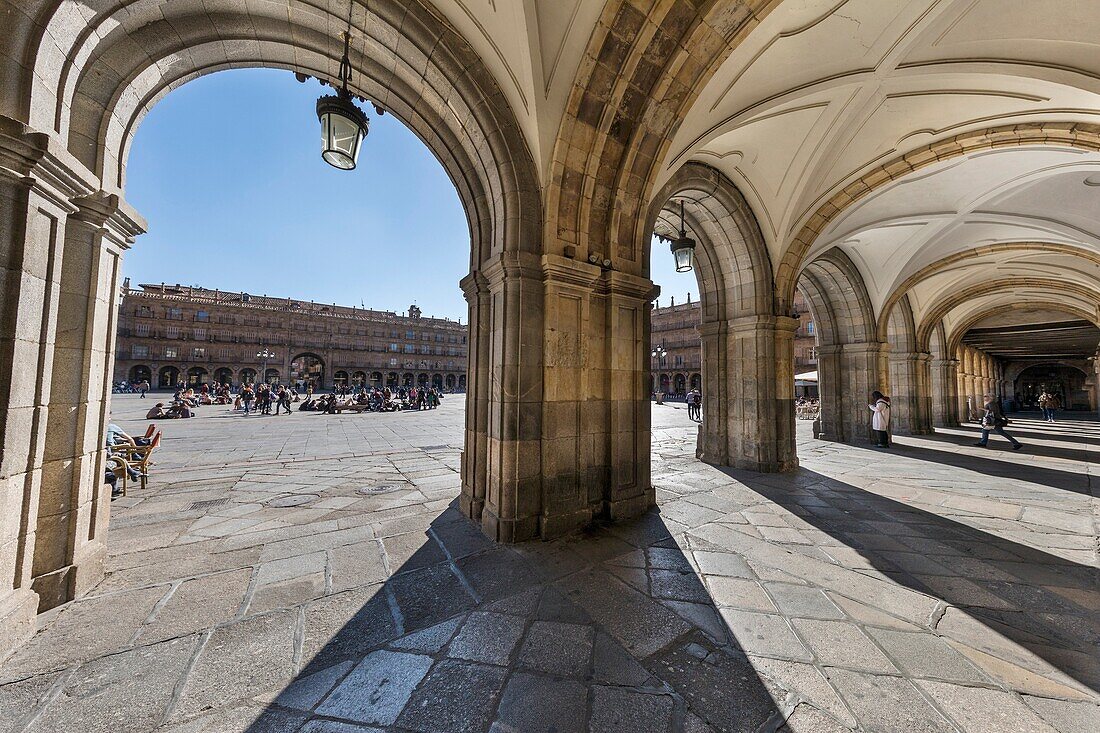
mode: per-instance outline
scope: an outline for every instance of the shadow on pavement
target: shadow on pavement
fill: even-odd
[[[854,550],[896,583],[943,600],[986,628],[968,628],[976,636],[967,643],[980,646],[984,630],[995,632],[1024,648],[1091,689],[1100,691],[1100,632],[1095,609],[1100,601],[1100,570],[1078,564],[802,468],[783,487],[763,475],[733,470],[724,472]],[[952,464],[950,453],[918,449],[918,457]],[[966,468],[986,472],[995,461],[977,461],[966,456]],[[1006,476],[1011,471],[1018,479],[1021,466],[1005,466]],[[1039,477],[1043,480],[1061,472],[1043,471]],[[905,455],[912,458],[913,449],[906,446]]]
[[[603,730],[662,731],[701,730],[704,722],[716,731],[755,731],[766,725],[773,730],[785,719],[775,701],[785,699],[786,691],[758,676],[721,619],[707,591],[655,510],[635,523],[595,529],[581,538],[511,546],[493,544],[452,506],[431,522],[420,546],[382,583],[322,598],[308,605],[302,613],[300,672],[247,729],[250,733],[352,731],[351,724],[403,731],[450,733],[491,730],[495,733]]]

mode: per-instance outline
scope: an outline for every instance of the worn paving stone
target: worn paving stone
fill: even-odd
[[[157,611],[154,617],[142,627],[138,635],[138,642],[144,644],[192,633],[232,619],[236,614],[244,599],[252,574],[251,568],[204,576],[183,582]]]
[[[673,708],[672,698],[665,694],[642,693],[626,689],[601,686],[595,686],[593,690],[592,710],[589,728],[589,733],[665,733],[669,729]]]
[[[564,733],[584,730],[587,711],[588,689],[579,682],[516,672],[509,679],[504,690],[490,733]]]
[[[806,704],[800,704],[788,718],[784,726],[779,729],[779,733],[846,733],[851,730],[849,727],[842,725],[836,720]]]
[[[983,674],[961,654],[940,638],[926,634],[893,631],[884,629],[867,628],[866,632],[883,647],[898,667],[911,676],[916,677],[964,682],[989,683],[989,678]]]
[[[383,586],[379,585],[344,592],[309,603],[303,609],[305,618],[302,666],[305,671],[310,672],[328,667],[343,660],[359,658],[398,635],[399,631]]]
[[[469,615],[458,634],[452,640],[448,649],[448,657],[481,662],[503,666],[507,666],[513,651],[523,634],[525,622],[522,618],[496,613],[474,612]]]
[[[900,677],[869,674],[833,668],[827,671],[830,680],[836,687],[860,723],[868,728],[885,733],[954,733],[957,729],[941,716],[921,695],[912,682]]]
[[[717,731],[744,730],[756,731],[777,712],[775,699],[784,699],[785,691],[773,682],[758,675],[749,659],[740,654],[715,651],[704,640],[697,638],[686,643],[679,643],[646,661],[647,666],[654,675],[664,681],[686,700],[690,710]]]
[[[281,682],[288,681],[294,676],[294,642],[296,613],[284,611],[256,617],[218,628],[211,634],[194,665],[171,717],[178,721],[262,692]]]
[[[846,618],[843,613],[820,589],[812,587],[785,583],[768,583],[766,589],[781,613],[790,617],[799,617],[829,620],[837,620]]]
[[[781,616],[744,611],[736,609],[721,609],[721,615],[730,630],[735,644],[746,653],[782,658],[808,661],[812,659],[811,654],[791,629],[787,620]]]
[[[531,626],[521,648],[518,660],[519,667],[565,677],[582,677],[588,674],[592,653],[594,632],[592,627],[551,621],[535,621]]]
[[[152,588],[130,591],[78,601],[61,609],[51,623],[5,661],[0,669],[0,681],[17,679],[37,673],[61,669],[79,660],[91,659],[127,648],[131,638],[148,616],[155,605],[170,590],[167,585]]]
[[[985,688],[965,686],[942,682],[926,681],[916,681],[918,685],[954,719],[960,723],[969,733],[1059,733],[1046,723],[1012,694]]]
[[[297,677],[278,694],[274,701],[278,705],[306,711],[311,710],[353,666],[353,662],[347,661],[314,673]]]
[[[252,704],[243,704],[225,709],[176,725],[159,728],[157,733],[297,733],[306,719],[306,714],[296,711],[285,710]]]
[[[776,607],[759,583],[752,580],[738,578],[720,577],[710,577],[707,581],[710,591],[710,596],[719,607],[725,607],[769,613],[776,612]]]
[[[474,607],[475,601],[466,588],[448,565],[444,564],[397,575],[387,582],[387,586],[395,597],[404,621],[405,631],[413,631],[431,626],[459,613],[470,610]]]
[[[1100,729],[1100,705],[1092,703],[1066,701],[1030,696],[1023,696],[1024,702],[1039,714],[1039,716],[1061,733],[1092,733]]]
[[[397,721],[398,726],[423,733],[470,733],[484,729],[490,724],[498,695],[506,675],[505,670],[498,667],[447,659],[438,663],[415,691]]]
[[[896,673],[896,668],[884,654],[854,625],[846,622],[826,621],[807,619],[793,619],[792,623],[795,629],[823,664],[840,666],[882,673]]]
[[[175,689],[183,677],[199,641],[197,635],[142,647],[94,660],[80,667],[65,680],[58,696],[35,722],[32,731],[49,731],[75,730],[84,733],[141,733],[155,728],[168,710]]]
[[[324,715],[354,721],[387,726],[393,724],[407,703],[414,689],[424,678],[432,664],[432,658],[421,655],[380,650],[367,655],[318,708],[317,712]]]
[[[21,728],[23,719],[31,714],[39,702],[50,691],[60,674],[48,674],[29,678],[0,686],[0,733],[13,733]]]

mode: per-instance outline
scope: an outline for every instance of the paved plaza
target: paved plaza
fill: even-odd
[[[813,440],[799,422],[800,471],[793,475],[764,475],[714,468],[694,460],[694,428],[680,404],[654,407],[654,478],[660,508],[637,522],[601,527],[568,539],[508,546],[493,544],[456,512],[464,401],[455,395],[433,413],[241,416],[220,407],[202,407],[196,420],[163,422],[164,438],[150,486],[113,502],[107,576],[88,596],[40,616],[37,636],[0,665],[0,731],[229,733],[386,731],[528,733],[706,733],[711,731],[1051,733],[1100,730],[1100,590],[1097,572],[1096,494],[1100,486],[1100,423],[1070,419],[1051,425],[1021,417],[1011,427],[1028,448],[1016,454],[995,436],[989,449],[973,447],[977,430],[968,426],[924,438],[901,438],[890,453]],[[130,432],[144,432],[147,401],[128,395],[114,399],[115,420]]]

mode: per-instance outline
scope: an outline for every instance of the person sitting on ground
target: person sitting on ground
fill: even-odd
[[[158,402],[146,413],[146,419],[150,420],[159,419],[164,419],[168,417],[165,409],[164,408],[164,403]]]

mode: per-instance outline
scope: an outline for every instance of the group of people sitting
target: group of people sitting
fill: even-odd
[[[387,412],[411,409],[420,410],[430,410],[438,407],[443,396],[437,387],[416,387],[395,389],[374,387],[369,389],[361,387],[357,392],[341,395],[336,393],[323,395],[315,400],[310,393],[299,409],[301,411],[314,411],[331,414],[338,413],[346,410]]]

